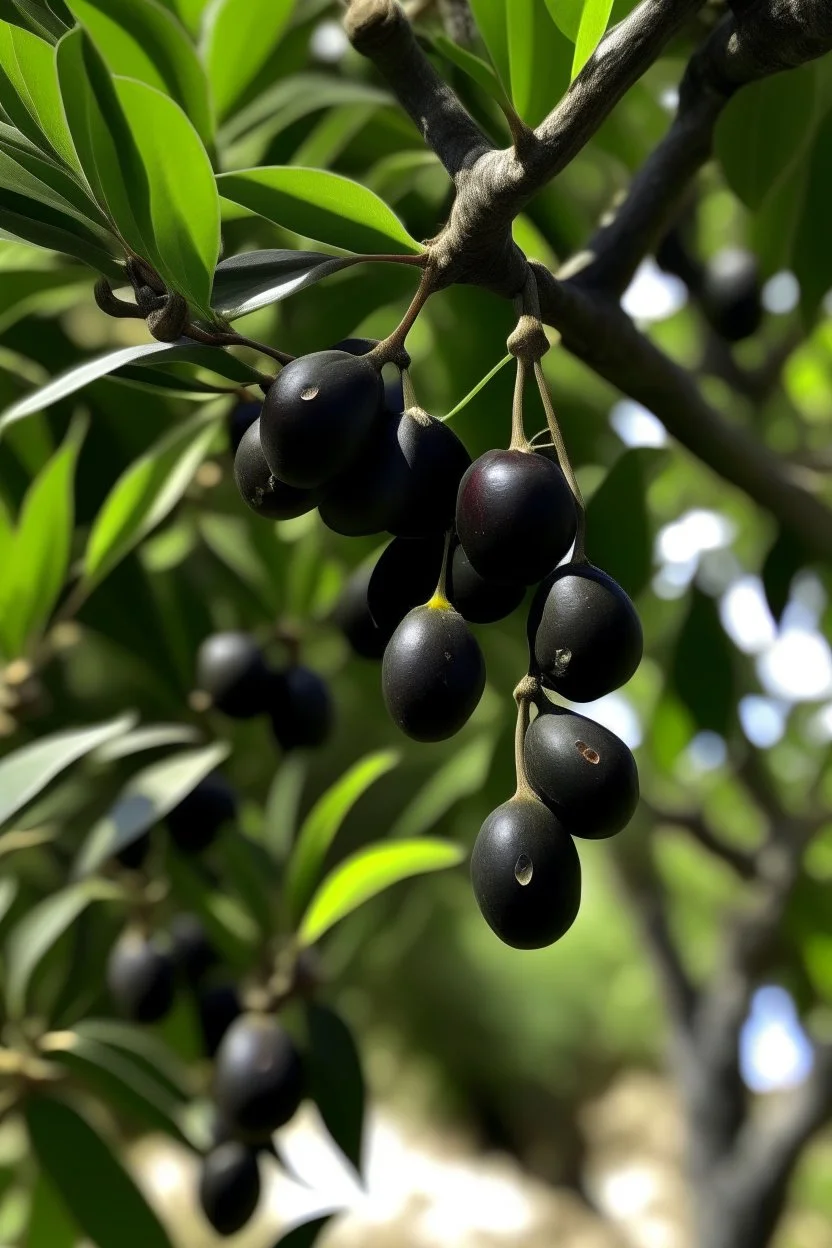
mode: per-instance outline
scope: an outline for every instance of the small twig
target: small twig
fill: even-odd
[[[367,357],[380,369],[386,363],[395,363],[404,371],[410,366],[410,358],[405,349],[405,341],[428,299],[436,289],[435,272],[429,267],[424,269],[418,289],[401,322],[389,336],[376,345]]]
[[[232,331],[224,332],[211,332],[202,330],[190,322],[184,329],[185,335],[199,343],[215,346],[244,346],[271,357],[283,365],[291,363],[295,357],[271,347],[263,343],[238,334]]]
[[[673,825],[682,829],[711,854],[725,863],[741,878],[747,880],[755,879],[757,872],[757,856],[727,844],[715,834],[698,811],[670,811],[657,808],[642,797],[642,804],[657,823]]]

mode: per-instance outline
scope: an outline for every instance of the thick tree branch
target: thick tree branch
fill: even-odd
[[[618,388],[654,413],[672,436],[720,476],[735,485],[794,532],[818,557],[832,559],[832,513],[800,483],[799,477],[789,465],[739,426],[728,422],[700,393],[694,378],[641,333],[615,302],[583,289],[578,278],[559,282],[544,267],[534,264],[543,319],[558,330],[567,349]]]
[[[351,0],[344,22],[349,38],[358,51],[370,58],[387,80],[399,101],[448,172],[454,178],[486,151],[491,150],[492,145],[467,112],[452,89],[436,72],[417,42],[406,16],[394,0]]]
[[[832,8],[826,0],[771,0],[751,5],[743,14],[723,20],[691,60],[681,82],[678,112],[669,132],[631,183],[630,191],[610,222],[605,222],[587,247],[589,263],[582,273],[582,281],[620,294],[625,289],[641,260],[657,243],[676,216],[689,184],[712,154],[715,126],[725,105],[738,88],[757,79],[813,60],[832,50]]]

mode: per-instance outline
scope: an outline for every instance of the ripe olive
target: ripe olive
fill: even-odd
[[[400,414],[404,408],[404,400],[402,376],[401,372],[390,365],[387,370],[389,375],[383,374],[384,394],[384,404],[388,411],[394,414]],[[353,355],[360,356],[367,354],[378,344],[378,340],[361,338],[348,338],[334,345],[333,350],[343,351]]]
[[[643,636],[640,620],[628,595],[610,576],[589,564],[569,564],[557,569],[540,587],[532,604],[529,619],[530,649],[544,684],[572,702],[590,702],[622,686],[635,672],[643,654]]]
[[[245,433],[258,419],[262,408],[262,402],[256,400],[237,403],[229,414],[228,421],[228,434],[231,451],[235,455]]]
[[[466,472],[460,484],[456,510],[456,527],[460,542],[474,569],[484,578],[503,583],[528,585],[538,582],[567,554],[576,533],[576,514],[573,496],[560,468],[546,457],[529,452],[508,449],[489,451],[476,460]]]
[[[214,1057],[227,1031],[242,1013],[242,1006],[238,992],[234,984],[222,983],[200,988],[197,994],[197,1010],[204,1049],[207,1057]]]
[[[132,870],[139,870],[145,861],[151,848],[151,835],[149,831],[141,834],[117,851],[113,856],[114,860],[122,867]]]
[[[639,800],[638,770],[631,751],[615,734],[593,720],[566,709],[553,708],[538,715],[526,733],[524,751],[528,779],[540,798],[555,814],[572,835],[595,839],[605,838],[620,832],[631,819]]]
[[[235,456],[234,467],[235,479],[243,501],[255,512],[267,519],[282,520],[292,519],[313,510],[318,502],[319,496],[317,491],[294,487],[280,481],[271,473],[260,443],[260,423],[258,418],[246,431],[241,439]]]
[[[178,849],[184,853],[197,853],[208,847],[215,839],[222,825],[235,819],[237,811],[237,803],[234,791],[225,779],[217,772],[202,779],[195,787],[166,817],[166,824],[171,837]]]
[[[203,641],[197,655],[197,685],[211,697],[214,706],[223,713],[233,718],[249,718],[265,712],[264,700],[268,671],[263,654],[256,640],[248,633],[235,631],[215,634]]]
[[[430,599],[437,585],[441,570],[444,548],[444,538],[441,534],[421,539],[396,539],[387,546],[378,559],[369,579],[367,594],[370,612],[385,640],[385,645],[409,611]]]
[[[476,709],[485,687],[485,664],[480,648],[461,615],[444,600],[435,598],[425,605],[414,608],[397,628],[385,651],[382,670],[382,688],[388,711],[399,728],[413,739],[426,742],[446,739],[461,729]]]
[[[371,614],[368,599],[368,586],[374,571],[374,564],[364,564],[354,571],[345,583],[333,613],[333,621],[345,636],[354,654],[364,659],[381,660],[388,638],[381,630]]]
[[[368,536],[388,529],[403,484],[404,466],[398,446],[397,431],[402,418],[385,411],[376,423],[359,456],[325,488],[320,505],[320,516],[327,527],[344,536]]]
[[[264,1015],[247,1013],[233,1023],[223,1039],[216,1056],[214,1089],[216,1104],[222,1116],[237,1136],[252,1142],[265,1139],[294,1116],[304,1094],[304,1080],[302,1062],[292,1039],[276,1020]]]
[[[107,983],[109,991],[120,1012],[132,1022],[150,1023],[157,1021],[167,1014],[173,1002],[175,991],[175,970],[171,957],[139,931],[128,930],[120,938],[111,951],[107,966]]]
[[[472,460],[464,445],[450,427],[419,408],[410,408],[400,416],[397,431],[397,445],[400,467],[400,486],[395,498],[395,505],[386,527],[396,536],[406,538],[426,537],[432,534],[444,534],[454,521],[456,502],[460,483]]]
[[[709,321],[718,334],[729,342],[738,342],[753,335],[760,326],[763,314],[758,263],[754,254],[739,248],[727,248],[712,258],[705,267],[701,295],[703,309]]]
[[[541,948],[552,944],[565,934],[578,915],[581,893],[581,875],[579,858],[571,837],[551,811],[534,797],[515,797],[499,807],[487,817],[477,837],[471,859],[471,876],[474,893],[482,914],[496,935],[507,944],[522,949]]]
[[[368,360],[340,351],[324,351],[297,358],[283,369],[267,391],[260,420],[261,444],[271,470],[280,480],[297,487],[312,488],[332,481],[354,459],[370,432],[382,408],[383,386],[379,373]]]
[[[225,1236],[236,1234],[250,1221],[259,1203],[261,1187],[257,1153],[238,1141],[230,1140],[220,1144],[207,1155],[202,1164],[199,1183],[199,1200],[205,1216],[218,1234]]]
[[[475,571],[462,546],[456,542],[449,561],[448,574],[448,597],[466,621],[479,624],[488,624],[504,619],[518,607],[525,596],[525,586],[493,582],[482,577]]]
[[[332,698],[327,684],[318,674],[307,667],[298,664],[271,674],[269,693],[271,722],[275,738],[284,751],[302,748],[313,748],[322,745],[331,732],[334,715]]]

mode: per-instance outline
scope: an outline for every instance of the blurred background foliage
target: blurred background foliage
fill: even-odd
[[[584,906],[570,935],[552,949],[528,955],[501,947],[476,912],[464,868],[413,881],[371,901],[321,942],[325,992],[358,1031],[376,1095],[447,1130],[466,1129],[479,1147],[506,1149],[537,1177],[586,1192],[588,1134],[582,1112],[627,1072],[663,1069],[662,1005],[615,858],[640,855],[649,840],[671,900],[671,923],[694,973],[707,979],[720,955],[720,917],[737,905],[742,883],[689,832],[698,820],[739,851],[760,845],[771,806],[799,812],[808,800],[832,813],[832,654],[828,648],[831,576],[750,502],[666,438],[660,425],[555,346],[544,363],[567,444],[589,504],[588,553],[634,596],[646,630],[646,660],[628,687],[590,710],[635,747],[646,801],[618,850],[583,842]],[[245,510],[234,486],[227,420],[239,397],[259,395],[246,377],[183,362],[106,378],[2,429],[0,489],[4,671],[0,692],[0,747],[5,755],[56,732],[135,713],[137,726],[173,725],[141,752],[93,751],[11,821],[0,841],[0,938],[7,951],[24,916],[68,881],[78,849],[136,771],[177,750],[228,742],[222,769],[241,796],[240,828],[255,845],[272,819],[288,821],[286,767],[303,774],[302,812],[366,752],[392,747],[401,759],[347,814],[331,863],[375,839],[428,832],[470,849],[483,817],[513,791],[511,690],[526,666],[524,612],[477,632],[488,661],[488,693],[459,739],[431,747],[398,738],[381,704],[378,666],[354,657],[330,617],[349,573],[381,547],[377,539],[341,540],[312,516],[274,526]],[[824,62],[743,92],[722,123],[717,160],[701,179],[686,239],[703,264],[728,247],[751,247],[760,258],[765,312],[759,332],[732,349],[717,337],[683,283],[647,261],[624,299],[629,311],[674,358],[693,371],[727,420],[748,426],[827,496],[832,409],[832,274],[828,222],[832,68]],[[450,207],[450,182],[368,65],[347,47],[328,0],[297,0],[276,43],[243,85],[212,84],[228,102],[211,149],[217,171],[259,165],[326,167],[374,189],[419,240],[436,235]],[[85,358],[151,340],[141,321],[107,319],[92,300],[93,270],[75,259],[17,240],[6,215],[0,250],[0,403],[4,408]],[[530,256],[552,267],[585,244],[594,224],[665,131],[683,61],[723,8],[711,3],[621,103],[580,155],[516,223],[516,238]],[[298,637],[303,659],[330,682],[337,710],[332,740],[309,757],[282,759],[266,721],[232,722],[193,707],[195,651],[205,636],[229,628],[254,632],[276,664],[286,661],[286,636]],[[760,979],[788,991],[782,1011],[749,1038],[744,1074],[754,1088],[774,1093],[801,1077],[802,1021],[832,1005],[832,815],[811,845],[775,950]],[[398,323],[414,289],[414,271],[390,264],[352,267],[242,319],[242,333],[298,355],[350,336],[383,337]],[[504,356],[512,308],[481,290],[455,288],[433,298],[407,340],[417,398],[434,415],[449,413]],[[52,1032],[112,1014],[103,985],[104,963],[126,912],[119,898],[86,908],[55,942],[33,982],[25,1022],[6,1020],[5,1043],[46,1021]],[[76,588],[88,535],[116,481],[179,429],[179,479],[170,504],[139,526],[111,571]],[[494,34],[491,55],[519,110],[534,123],[568,83],[574,48],[539,4],[533,59],[509,61]],[[226,836],[205,857],[228,906],[214,905],[216,927],[238,974],[257,951],[256,908]],[[13,1118],[0,1164],[0,1243],[58,1244],[27,1237],[36,1170],[15,1145]],[[505,367],[452,420],[473,455],[508,441],[513,374]],[[815,1146],[794,1189],[795,1208],[819,1215],[815,1239],[784,1231],[783,1248],[832,1243],[832,1165],[828,1146]],[[419,30],[430,52],[482,125],[507,141],[495,101],[459,66],[429,5]],[[223,200],[223,256],[264,248],[322,247]],[[155,834],[150,874],[171,883],[160,915],[205,903],[206,881]],[[24,30],[39,9],[68,24],[107,11],[107,4],[0,2],[0,19]],[[182,1062],[198,1059],[192,1010],[184,1003],[154,1031]],[[763,166],[748,167],[747,127],[765,129],[774,109],[781,122]],[[199,30],[200,0],[167,0],[166,7],[192,32]],[[114,1117],[125,1140],[148,1128],[122,1105]],[[16,122],[1,97],[0,150]],[[241,348],[238,360],[267,371],[267,358]],[[0,189],[0,214],[20,207],[13,192]],[[616,0],[613,21],[633,6]]]

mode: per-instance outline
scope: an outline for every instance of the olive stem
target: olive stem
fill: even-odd
[[[291,363],[295,357],[280,351],[256,340],[240,335],[233,331],[212,333],[200,329],[190,322],[184,329],[184,334],[197,342],[208,345],[223,346],[244,346],[249,347],[276,360],[283,365]]]
[[[515,694],[517,709],[517,714],[515,738],[515,765],[517,785],[514,798],[536,798],[527,776],[524,750],[525,738],[530,722],[530,711],[531,697]]]
[[[577,529],[572,562],[579,563],[586,562],[585,544],[586,538],[586,509],[582,494],[569,457],[554,409],[542,367],[539,362],[535,364],[535,374],[548,425],[559,463],[575,500],[577,511]]]
[[[402,370],[402,381],[405,410],[418,406],[415,390],[409,369]]]
[[[527,367],[525,361],[517,356],[517,367],[512,412],[512,428],[509,449],[526,452],[530,451],[530,445],[526,436],[524,426],[523,412],[524,392],[527,374]]]
[[[447,595],[447,575],[453,529],[448,529],[445,534],[445,538],[441,568],[437,586],[431,601],[436,605],[450,605]]]
[[[373,254],[356,257],[354,263],[396,263],[424,269],[429,262],[430,254],[427,250],[416,255],[410,254],[403,255],[399,254]]]
[[[436,288],[435,272],[427,266],[423,271],[419,286],[402,320],[395,330],[369,353],[368,357],[379,370],[388,362],[398,363],[403,370],[408,367],[410,360],[404,346],[406,338],[427,301]]]

